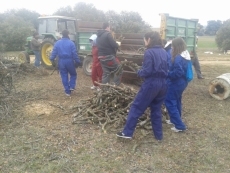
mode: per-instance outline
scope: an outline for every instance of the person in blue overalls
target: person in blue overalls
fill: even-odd
[[[166,95],[167,87],[167,83],[166,79],[168,74],[168,65],[167,61],[168,57],[167,52],[163,49],[162,40],[158,32],[147,32],[144,37],[144,41],[147,48],[144,54],[144,58],[142,67],[137,73],[138,76],[144,79],[144,81],[131,106],[125,126],[122,132],[118,132],[116,136],[123,138],[132,138],[134,131],[138,121],[139,117],[142,116],[146,109],[150,106],[151,112],[151,122],[154,135],[157,140],[162,140],[163,136],[162,127],[162,116],[161,107]]]
[[[182,106],[181,103],[183,91],[185,90],[188,84],[188,82],[186,78],[186,73],[188,64],[191,59],[189,53],[186,49],[186,44],[182,38],[174,38],[172,42],[172,64],[169,71],[168,76],[168,89],[165,100],[165,104],[170,118],[170,123],[174,124],[176,126],[171,128],[172,131],[178,132],[186,130],[186,126],[182,120],[181,117]]]
[[[168,55],[168,62],[169,70],[172,64],[171,58],[172,56],[172,40],[168,40],[168,41],[164,39],[163,40],[163,44],[164,48]],[[169,114],[168,116],[167,110],[165,106],[165,102],[164,104],[163,102],[164,112],[166,116],[165,118],[166,118],[165,122],[168,124],[172,124],[170,121]],[[169,82],[169,79],[168,80]]]
[[[60,73],[63,85],[65,90],[65,94],[70,97],[71,91],[75,91],[77,76],[76,67],[80,66],[81,64],[81,62],[77,54],[77,51],[74,42],[69,39],[69,31],[67,30],[63,30],[62,33],[62,39],[58,40],[55,44],[52,52],[50,58],[51,61],[53,66],[55,65],[54,60],[58,55],[59,60],[58,61],[58,66]]]

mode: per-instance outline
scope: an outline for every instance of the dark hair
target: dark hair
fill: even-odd
[[[62,31],[62,35],[63,37],[67,37],[68,39],[69,31],[65,29],[65,30]]]
[[[34,32],[33,35],[34,38],[36,36],[40,34],[38,32]]]
[[[153,31],[149,32],[147,32],[144,36],[145,40],[148,41],[146,40],[150,39],[150,41],[148,45],[147,44],[147,48],[148,48],[158,45],[162,46],[162,40],[160,35],[159,32]]]
[[[178,37],[172,40],[172,49],[173,47],[172,52],[172,62],[174,62],[176,56],[180,54],[184,51],[186,50],[186,45],[185,41],[180,37]]]
[[[162,39],[162,43],[164,47],[167,43],[167,40],[166,39]]]
[[[109,22],[104,22],[103,25],[102,29],[105,29],[110,26]]]

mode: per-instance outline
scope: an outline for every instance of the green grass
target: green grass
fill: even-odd
[[[197,51],[197,55],[198,53],[199,60],[229,60],[230,58],[230,56],[226,54],[225,54],[219,50],[215,41],[215,36],[200,36],[198,40]],[[210,53],[211,51],[213,53]],[[208,51],[209,53],[207,53]]]
[[[201,49],[208,49],[206,50],[211,49],[217,49],[217,46],[215,40],[215,36],[200,36],[198,40],[198,48]]]

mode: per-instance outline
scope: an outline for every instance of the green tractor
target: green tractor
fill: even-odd
[[[83,29],[81,27],[79,32],[79,25],[82,25],[84,28],[85,23],[80,21],[79,22],[74,18],[62,16],[43,16],[38,18],[39,24],[38,28],[38,32],[40,37],[39,40],[42,44],[41,45],[41,62],[44,67],[48,69],[52,69],[53,68],[49,58],[53,48],[54,43],[62,37],[61,33],[64,29],[68,29],[69,33],[70,40],[71,40],[75,43],[79,58],[83,61],[83,69],[85,73],[85,74],[90,75],[91,73],[91,65],[92,61],[91,48],[89,41],[89,37],[99,28],[101,27],[101,24],[97,24],[98,28],[93,28]],[[19,59],[25,60],[29,63],[29,55],[33,54],[30,47],[30,42],[32,38],[33,37],[28,37],[27,40],[25,51],[21,52],[19,55]]]
[[[25,51],[20,52],[18,55],[19,62],[23,63],[28,62],[26,63],[30,63],[30,55],[33,55],[34,54],[32,50],[30,48],[30,42],[32,38],[33,37],[29,37],[26,39],[25,50]]]

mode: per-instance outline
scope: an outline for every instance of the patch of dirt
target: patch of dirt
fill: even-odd
[[[55,108],[49,105],[46,104],[48,103],[40,102],[40,103],[36,101],[37,102],[28,103],[25,106],[23,111],[26,112],[27,112],[27,114],[31,116],[41,115],[45,114],[44,115],[48,116],[53,112]]]

